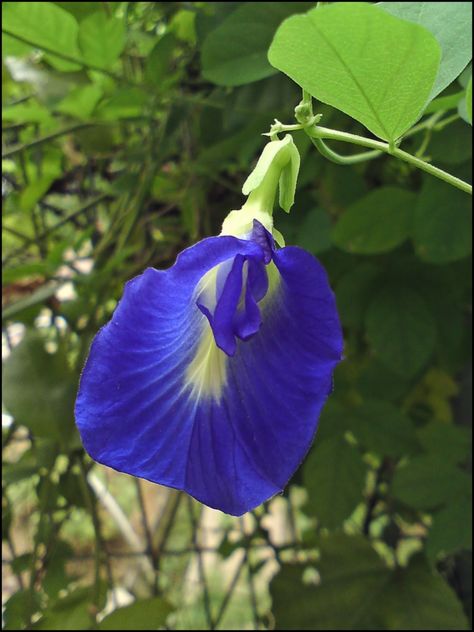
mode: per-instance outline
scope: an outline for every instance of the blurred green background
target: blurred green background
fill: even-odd
[[[336,294],[345,336],[345,359],[337,369],[333,394],[323,412],[315,445],[284,493],[239,520],[206,508],[183,494],[123,475],[93,463],[83,452],[73,419],[73,404],[80,371],[93,335],[111,316],[126,281],[148,266],[169,267],[181,249],[208,235],[217,234],[227,212],[242,205],[241,187],[264,145],[264,133],[276,117],[290,124],[301,93],[294,83],[269,65],[265,55],[276,28],[286,16],[312,8],[313,3],[165,2],[3,2],[2,92],[3,300],[3,620],[5,629],[296,629],[401,630],[469,629],[471,617],[471,197],[387,156],[349,167],[335,165],[319,155],[302,132],[293,135],[303,158],[296,198],[290,217],[275,209],[275,223],[289,244],[298,244],[316,255],[325,266]],[[405,141],[403,147],[466,180],[471,172],[471,130],[454,98],[446,99],[434,124]],[[326,126],[367,135],[361,125],[330,107],[316,104]],[[468,68],[441,95],[462,94],[471,73]],[[240,72],[251,59],[252,73]]]

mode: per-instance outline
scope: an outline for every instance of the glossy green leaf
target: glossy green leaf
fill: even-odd
[[[123,20],[113,17],[108,17],[102,12],[96,12],[86,17],[81,21],[78,36],[79,45],[82,52],[82,56],[86,63],[102,68],[108,68],[118,59],[125,45],[125,26]]]
[[[393,17],[375,5],[352,3],[336,3],[314,9],[304,16],[294,16],[285,21],[278,30],[269,51],[269,59],[272,65],[284,72],[317,99],[343,111],[362,123],[380,138],[393,141],[400,137],[421,115],[433,85],[439,64],[440,50],[436,39],[424,28]]]
[[[50,51],[55,52],[78,59],[80,58],[80,52],[77,44],[78,32],[78,24],[73,15],[51,2],[4,2],[2,6],[3,28],[10,35],[26,40],[34,47],[40,49],[46,48]],[[80,70],[80,65],[51,56],[52,63],[58,62],[58,68],[64,70]]]
[[[368,309],[365,319],[368,339],[374,351],[380,360],[389,368],[403,376],[411,377],[424,367],[433,352],[436,338],[436,329],[434,319],[425,302],[419,294],[408,288],[394,286],[383,289],[375,296]]]
[[[333,230],[333,240],[336,245],[349,252],[359,254],[377,254],[391,250],[408,239],[416,197],[412,192],[394,187],[382,187],[371,192],[351,205],[342,216]]]
[[[262,79],[275,73],[275,69],[267,61],[267,51],[276,29],[283,20],[290,15],[308,10],[312,5],[307,2],[279,2],[275,3],[259,2],[251,2],[241,5],[208,34],[203,43],[201,55],[201,60],[204,77],[210,81],[219,85],[230,86],[237,86]]]
[[[429,98],[432,99],[457,78],[472,57],[472,4],[468,2],[380,2],[380,6],[392,15],[422,26],[429,30],[436,38],[441,48],[442,54],[438,73]]]
[[[99,625],[99,630],[141,630],[158,629],[165,626],[167,617],[172,610],[171,606],[161,597],[139,600],[128,606],[119,608],[103,619]]]
[[[358,451],[340,436],[334,436],[317,443],[306,460],[303,471],[303,479],[308,492],[307,508],[309,513],[316,516],[321,525],[333,529],[341,525],[344,519],[348,518],[357,505],[362,499],[366,473],[366,467]]]
[[[365,449],[383,456],[387,456],[395,458],[415,453],[420,449],[414,425],[411,421],[399,408],[388,402],[373,400],[368,400],[350,412],[350,429],[361,446]]]
[[[59,352],[52,354],[47,352],[39,334],[28,331],[23,340],[12,351],[5,363],[3,373],[3,398],[6,407],[18,423],[27,426],[34,434],[55,439],[61,442],[68,442],[74,429],[73,408],[76,380],[69,369],[64,355]]]
[[[423,261],[440,264],[458,260],[468,256],[472,249],[472,217],[471,200],[465,193],[448,186],[444,183],[433,178],[427,178],[418,199],[415,211],[412,236],[416,253]]]
[[[470,480],[468,475],[453,464],[445,461],[442,456],[422,455],[414,458],[406,464],[401,464],[397,469],[393,478],[392,491],[394,496],[405,504],[420,510],[428,510],[436,508],[456,497],[470,494]]]

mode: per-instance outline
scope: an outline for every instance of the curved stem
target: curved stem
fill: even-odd
[[[382,154],[382,151],[377,149],[346,156],[339,154],[328,147],[321,138],[310,136],[311,141],[321,154],[329,160],[337,164],[344,165],[349,165],[362,162],[376,158]]]
[[[318,126],[306,129],[306,132],[313,138],[325,139],[346,142],[387,153],[404,161],[430,174],[463,191],[472,195],[472,185],[471,185],[433,165],[422,160],[396,147],[392,147],[387,143],[363,137],[358,135],[322,127]]]

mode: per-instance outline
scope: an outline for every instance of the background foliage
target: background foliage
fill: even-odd
[[[367,129],[389,141],[410,129],[402,148],[466,180],[471,170],[470,95],[470,3],[386,2],[375,21],[377,59],[357,52],[358,23],[370,6],[344,2],[336,27],[317,22],[325,37],[314,53],[308,12],[313,3],[165,2],[5,2],[3,8],[3,327],[4,349],[3,498],[4,624],[6,629],[209,629],[468,629],[471,621],[471,556],[470,415],[471,213],[470,196],[387,155],[351,166],[334,164],[319,154],[302,131],[294,133],[303,161],[292,215],[275,210],[276,225],[290,243],[307,248],[324,263],[335,291],[345,334],[345,359],[335,375],[335,390],[322,416],[316,443],[284,494],[239,521],[205,509],[185,496],[95,466],[83,452],[74,424],[73,405],[78,378],[92,336],[111,316],[125,282],[148,266],[168,267],[182,248],[218,231],[225,214],[242,205],[241,187],[265,141],[262,136],[276,116],[289,123],[301,95],[293,79],[318,98],[324,125],[370,137]],[[336,68],[332,53],[343,44],[345,62]],[[388,13],[407,19],[390,27]],[[275,32],[285,17],[294,16],[280,29],[266,58]],[[409,56],[404,66],[395,63],[401,50]],[[293,28],[301,44],[296,53],[291,41]],[[371,77],[385,71],[382,89]],[[367,95],[378,104],[376,112],[368,110]],[[346,78],[358,75],[358,89]]]

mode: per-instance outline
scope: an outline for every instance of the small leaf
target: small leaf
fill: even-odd
[[[457,552],[463,549],[472,550],[472,498],[466,495],[455,499],[433,515],[433,522],[428,535],[426,543],[426,554],[433,563],[440,554],[444,556]]]
[[[471,443],[470,429],[450,423],[442,422],[434,420],[427,424],[418,431],[419,440],[424,450],[432,455],[436,455],[440,458],[448,462],[456,464],[461,464],[469,455]]]
[[[159,629],[165,625],[167,617],[172,610],[171,606],[160,597],[139,600],[128,606],[119,608],[103,619],[97,627],[101,630],[142,630]]]
[[[379,268],[374,264],[365,262],[355,266],[345,274],[342,277],[336,287],[336,296],[339,312],[343,325],[355,328],[360,328],[363,323],[366,310],[375,291],[380,282],[381,273]]]
[[[227,86],[238,86],[268,77],[276,72],[268,62],[266,54],[272,38],[275,31],[284,18],[295,13],[306,11],[312,6],[310,2],[279,2],[275,3],[259,2],[252,2],[243,4],[222,21],[217,28],[209,33],[205,39],[202,48],[201,60],[204,77],[216,84]]]
[[[472,77],[471,75],[468,85],[466,89],[466,107],[468,118],[472,125]]]
[[[438,73],[429,98],[430,101],[441,92],[459,76],[472,57],[472,7],[470,2],[420,2],[382,2],[378,5],[393,15],[424,27],[434,35],[440,45],[442,53]]]
[[[270,587],[277,630],[353,630],[382,629],[378,627],[366,627],[368,614],[377,602],[380,589],[390,578],[390,572],[367,540],[360,536],[351,536],[341,533],[335,533],[320,539],[321,558],[317,566],[320,580],[317,584],[302,582],[304,566],[300,564],[285,564],[272,581]]]
[[[427,178],[419,195],[416,207],[413,225],[413,238],[415,250],[419,258],[430,263],[446,263],[466,257],[472,252],[472,214],[470,200],[466,194],[445,184],[433,178]]]
[[[8,630],[19,630],[26,629],[30,622],[32,615],[39,610],[40,604],[40,597],[38,592],[27,590],[19,590],[9,597],[3,606],[3,629]]]
[[[169,67],[175,50],[176,40],[172,34],[167,33],[157,42],[148,56],[146,61],[145,72],[145,79],[150,85],[161,86],[169,71]]]
[[[78,31],[78,24],[73,15],[51,2],[4,2],[2,6],[3,27],[9,35],[17,36],[28,41],[34,47],[40,49],[45,48],[51,51],[79,59],[80,53],[77,43]],[[61,70],[80,70],[80,65],[50,55],[49,60]]]
[[[411,377],[424,367],[433,352],[436,339],[436,329],[434,319],[423,298],[413,290],[407,288],[395,286],[390,286],[381,290],[375,297],[369,307],[366,316],[366,325],[368,339],[379,359],[391,369],[402,376]]]
[[[53,438],[68,445],[71,440],[71,434],[74,430],[74,422],[72,414],[76,381],[68,367],[65,355],[59,351],[54,354],[47,353],[41,338],[36,332],[27,332],[21,342],[13,349],[4,366],[3,377],[3,389],[5,406],[18,423],[26,425],[35,435]]]
[[[361,254],[376,254],[389,251],[405,241],[409,236],[413,210],[416,198],[414,194],[409,191],[392,187],[383,187],[373,191],[350,206],[342,216],[333,231],[333,242],[342,249],[352,253]]]
[[[388,402],[373,400],[368,400],[349,413],[350,421],[350,428],[357,440],[366,450],[375,452],[382,456],[399,457],[416,453],[419,449],[419,444],[414,425],[409,418],[402,413],[399,408]]]
[[[414,458],[404,465],[400,465],[395,472],[392,485],[393,496],[411,507],[421,510],[427,510],[434,509],[453,499],[470,493],[470,480],[467,474],[451,463],[445,462],[442,456],[438,457],[431,455],[422,455]]]
[[[125,45],[125,26],[123,20],[113,17],[109,18],[102,12],[96,12],[84,18],[80,24],[78,39],[83,58],[85,62],[102,68],[108,68],[118,59]]]
[[[270,63],[286,74],[317,99],[343,111],[362,123],[378,137],[394,142],[421,116],[431,91],[439,67],[440,47],[432,34],[422,27],[393,17],[377,6],[356,2],[343,2],[317,8],[302,16],[294,16],[286,20],[277,31],[269,51]]]
[[[295,244],[307,250],[313,254],[319,254],[328,250],[331,246],[331,221],[327,212],[321,208],[314,208],[308,212],[306,216],[299,225],[297,234]]]
[[[339,526],[350,515],[362,498],[366,474],[366,467],[358,451],[340,436],[334,436],[317,443],[304,464],[303,477],[308,493],[308,511],[317,517],[321,525],[333,529]]]
[[[103,93],[102,88],[96,84],[91,84],[72,90],[55,108],[56,111],[82,120],[86,120],[90,117],[101,97]]]

